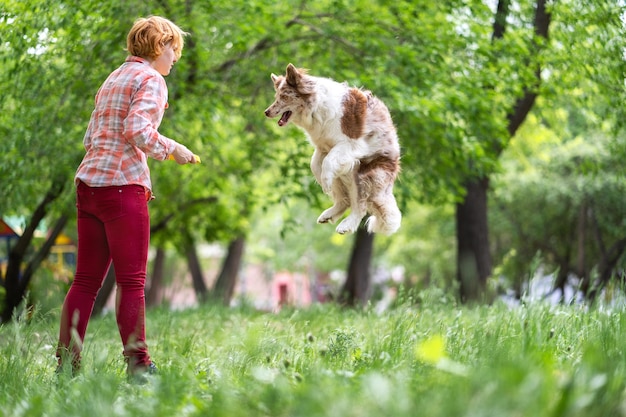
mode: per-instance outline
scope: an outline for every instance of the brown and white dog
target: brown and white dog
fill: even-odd
[[[400,228],[401,214],[393,194],[393,186],[399,172],[400,150],[396,130],[387,107],[369,91],[359,89],[325,78],[310,76],[305,69],[298,69],[289,63],[284,76],[271,75],[276,93],[274,102],[265,111],[266,116],[272,118],[281,115],[277,125],[284,126],[291,121],[305,131],[315,149],[311,161],[311,170],[324,192],[332,198],[334,205],[323,212],[318,218],[317,223],[336,222],[349,207],[352,212],[337,226],[336,231],[341,234],[356,232],[361,221],[368,213],[367,230],[371,233],[393,234]]]

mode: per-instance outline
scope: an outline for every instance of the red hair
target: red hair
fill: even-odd
[[[127,51],[132,55],[154,60],[163,53],[163,47],[170,42],[178,59],[180,58],[184,44],[184,36],[188,34],[171,21],[165,18],[157,16],[151,16],[147,18],[140,18],[135,21],[127,36]]]

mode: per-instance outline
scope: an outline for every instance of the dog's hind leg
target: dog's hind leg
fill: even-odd
[[[341,234],[352,233],[357,230],[363,217],[367,214],[367,206],[366,202],[369,191],[365,185],[361,183],[361,179],[356,172],[345,178],[351,179],[346,185],[349,190],[351,214],[344,219],[336,228],[337,233]]]
[[[375,196],[368,205],[371,215],[368,219],[367,224],[368,233],[378,233],[388,235],[395,233],[399,228],[401,224],[401,213],[397,205],[395,198],[391,192],[387,192],[382,196]]]
[[[363,199],[365,203],[367,211],[370,215],[366,224],[369,233],[378,233],[388,235],[394,233],[399,229],[401,221],[401,213],[397,206],[395,198],[393,194],[393,184],[397,173],[382,159],[378,165],[371,163],[365,166],[362,165],[357,176],[363,190]]]
[[[341,217],[350,206],[349,192],[341,178],[336,178],[333,183],[331,194],[334,203],[333,206],[327,209],[318,217],[317,222],[321,224],[330,222],[333,223]]]

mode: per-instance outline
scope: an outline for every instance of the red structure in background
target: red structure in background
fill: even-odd
[[[0,240],[2,243],[0,246],[0,279],[4,280],[4,276],[5,276],[9,253],[10,253],[13,242],[18,240],[19,236],[4,220],[0,218]]]

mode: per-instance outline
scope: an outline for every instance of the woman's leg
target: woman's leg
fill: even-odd
[[[147,203],[143,187],[135,186],[120,187],[121,207],[123,215],[105,223],[107,238],[115,271],[118,292],[117,296],[116,311],[117,322],[124,349],[124,355],[129,361],[130,367],[146,367],[151,363],[145,336],[145,288],[147,261],[150,233]]]
[[[65,299],[62,310],[59,337],[59,348],[57,352],[60,366],[65,354],[69,354],[75,370],[79,367],[81,351],[88,323],[92,312],[96,297],[110,265],[110,258],[107,240],[103,223],[89,211],[94,202],[92,194],[88,192],[87,187],[81,184],[77,192],[77,226],[78,234],[77,265],[74,279]]]

